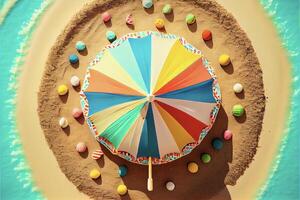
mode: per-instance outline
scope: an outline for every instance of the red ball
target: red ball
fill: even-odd
[[[204,41],[208,41],[212,39],[212,35],[211,31],[207,30],[204,30],[202,33],[202,37]]]

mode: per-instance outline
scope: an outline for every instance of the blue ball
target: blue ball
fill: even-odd
[[[112,42],[116,40],[117,36],[116,35],[113,31],[107,31],[106,34],[107,39],[112,43]]]
[[[79,60],[78,56],[76,54],[72,54],[69,56],[69,60],[71,64],[74,64],[78,62]]]
[[[153,4],[152,0],[143,0],[142,3],[144,8],[148,9],[152,7],[153,5]]]
[[[82,51],[86,49],[86,46],[84,42],[80,41],[79,40],[76,44],[76,48],[78,51]]]
[[[120,167],[119,165],[119,174],[122,178],[123,177],[127,174],[127,170],[128,170],[126,166],[125,165],[121,165]]]
[[[214,149],[218,150],[222,149],[223,145],[223,141],[221,139],[217,138],[216,138],[212,140],[212,145]]]

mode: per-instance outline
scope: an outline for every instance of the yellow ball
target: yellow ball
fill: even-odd
[[[197,173],[198,171],[198,164],[194,162],[190,162],[189,164],[188,162],[188,171],[191,173]]]
[[[95,179],[99,178],[101,174],[99,170],[95,169],[93,169],[91,170],[89,176],[90,174],[90,178]]]
[[[160,18],[159,18],[155,20],[155,24],[156,28],[160,29],[164,28],[164,20]]]
[[[120,184],[117,188],[117,191],[119,195],[125,195],[127,193],[127,189],[126,185],[121,184],[121,186]]]
[[[68,93],[68,87],[66,85],[62,84],[63,85],[59,85],[57,89],[57,93],[60,95],[64,95]]]
[[[223,54],[219,57],[219,61],[220,65],[225,66],[229,65],[231,61],[229,55],[225,54]]]

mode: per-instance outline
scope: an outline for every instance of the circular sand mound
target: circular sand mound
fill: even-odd
[[[225,185],[234,185],[250,164],[255,154],[262,125],[265,103],[262,75],[257,58],[249,40],[232,16],[217,4],[209,0],[190,1],[156,1],[153,9],[143,10],[140,1],[128,1],[114,0],[102,2],[95,1],[85,6],[73,19],[58,38],[56,43],[51,50],[42,80],[38,97],[40,122],[49,146],[53,151],[61,169],[68,179],[76,185],[79,190],[96,199],[120,199],[116,189],[119,184],[124,183],[129,190],[130,199],[187,199],[205,199],[219,195],[218,198],[226,199],[230,197]],[[74,74],[83,80],[89,62],[93,59],[100,49],[109,43],[106,39],[105,34],[107,30],[112,30],[119,36],[132,32],[148,30],[157,31],[153,23],[157,17],[165,19],[165,32],[182,36],[190,43],[202,51],[210,62],[218,78],[222,94],[222,105],[215,123],[207,136],[198,147],[194,149],[192,153],[180,159],[170,163],[153,167],[154,192],[146,192],[147,167],[130,163],[112,154],[103,147],[105,156],[97,161],[91,159],[92,152],[100,147],[95,140],[83,118],[75,120],[72,116],[72,108],[80,107],[79,92],[80,88],[73,88],[69,81]],[[225,142],[223,148],[219,151],[212,149],[211,140],[216,137],[221,137],[226,129],[232,130],[234,139]],[[234,104],[242,104],[247,111],[242,117],[236,118],[232,116],[231,109]],[[218,63],[218,58],[221,53],[228,53],[233,63],[223,69]],[[58,97],[56,89],[58,84],[67,84],[69,88],[69,95]],[[186,169],[188,161],[194,161],[199,164],[199,171],[195,174],[190,174]],[[205,43],[201,38],[201,34],[204,29],[210,29],[213,34],[213,40]],[[104,25],[101,20],[101,13],[108,10],[112,15],[112,22]],[[77,153],[75,147],[77,143],[84,141],[87,145],[88,151],[82,154]],[[165,3],[170,3],[174,9],[173,14],[164,16],[161,11]],[[94,168],[99,169],[102,177],[95,181],[89,178],[89,173]],[[245,91],[238,95],[234,94],[232,87],[237,82],[242,83]],[[189,26],[185,23],[185,16],[189,13],[196,15],[196,23]],[[127,175],[121,178],[118,174],[118,167],[121,163],[127,165],[128,169]],[[80,54],[75,49],[77,41],[84,41],[88,49]],[[68,56],[76,52],[79,56],[79,63],[75,65],[69,65]],[[62,116],[67,118],[70,126],[66,129],[60,129],[58,122]],[[202,164],[200,155],[205,152],[210,154],[212,158],[211,162],[207,164]],[[164,184],[171,179],[176,185],[176,189],[172,193],[166,190]],[[127,26],[124,19],[130,12],[133,16],[134,26]]]

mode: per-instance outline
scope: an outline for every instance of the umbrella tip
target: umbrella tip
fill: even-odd
[[[147,101],[151,103],[152,102],[154,101],[154,95],[150,94],[148,94],[147,97]]]

